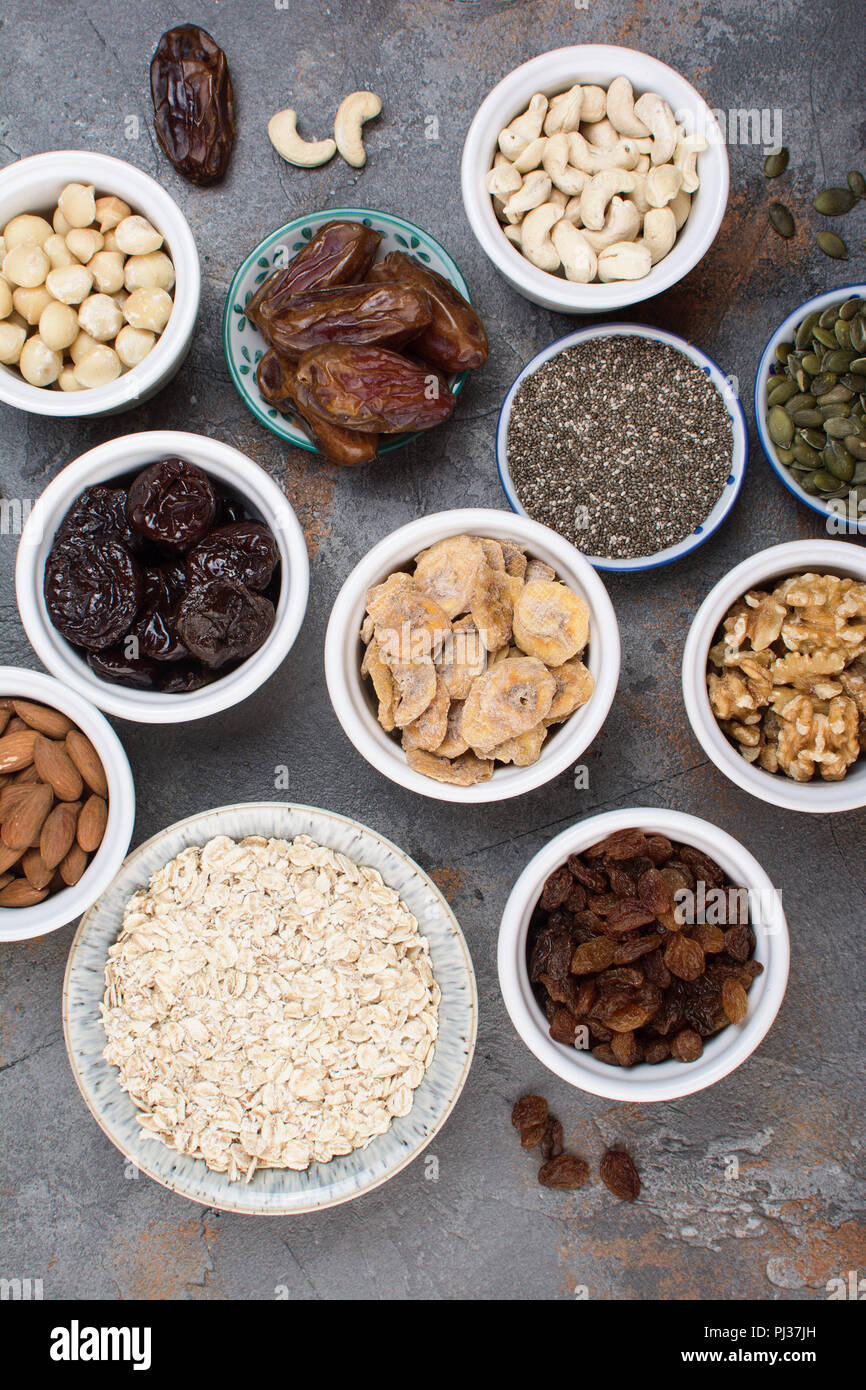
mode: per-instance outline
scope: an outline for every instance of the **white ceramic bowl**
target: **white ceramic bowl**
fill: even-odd
[[[327,811],[279,802],[230,806],[192,816],[159,833],[133,852],[112,884],[80,924],[69,953],[63,991],[64,1034],[71,1068],[90,1112],[108,1138],[140,1170],[177,1194],[211,1207],[254,1215],[291,1215],[331,1207],[367,1193],[393,1177],[422,1152],[439,1131],[456,1104],[469,1072],[476,1038],[478,1001],[471,956],[456,918],[436,885],[400,848],[362,824]],[[136,1107],[119,1085],[117,1070],[103,1059],[105,1036],[99,1012],[108,950],[117,938],[126,902],[162,866],[189,846],[202,845],[219,834],[239,839],[252,834],[287,839],[303,834],[362,865],[376,869],[412,912],[429,946],[433,972],[441,993],[435,1054],[407,1115],[394,1120],[388,1130],[363,1148],[301,1171],[259,1168],[250,1182],[230,1182],[226,1175],[209,1170],[203,1160],[184,1155],[146,1137],[138,1123]]]
[[[0,171],[0,228],[21,212],[43,213],[54,208],[61,190],[71,181],[95,185],[97,196],[113,194],[127,202],[135,212],[144,215],[161,232],[175,268],[174,309],[164,332],[144,362],[108,385],[78,392],[64,392],[30,386],[15,368],[0,365],[0,399],[17,408],[42,416],[81,418],[119,413],[151,397],[171,380],[181,366],[191,345],[200,302],[200,265],[190,225],[172,198],[154,179],[128,163],[103,154],[74,150],[43,153],[15,162]]]
[[[866,757],[861,757],[842,781],[830,782],[817,777],[808,783],[799,783],[783,774],[774,774],[747,762],[723,733],[712,711],[706,686],[707,660],[718,627],[731,606],[751,589],[765,589],[793,573],[828,572],[866,582],[866,550],[856,543],[837,540],[803,540],[780,544],[754,554],[726,574],[711,590],[696,613],[688,633],[683,654],[682,679],[686,711],[696,738],[711,761],[730,781],[764,802],[791,810],[823,814],[849,811],[866,806]]]
[[[371,765],[400,786],[434,799],[463,804],[478,804],[510,798],[542,786],[579,759],[603,725],[615,695],[620,669],[620,639],[616,616],[606,589],[587,561],[563,538],[528,518],[493,509],[463,509],[434,514],[409,523],[381,540],[349,574],[333,606],[325,641],[325,665],[328,688],[334,710],[348,738]],[[590,609],[590,635],[587,663],[596,684],[590,701],[550,734],[536,763],[527,768],[497,765],[490,780],[470,787],[459,787],[437,782],[410,769],[401,745],[377,722],[373,697],[359,670],[363,653],[359,633],[365,612],[367,590],[407,564],[423,549],[445,538],[463,533],[514,540],[526,547],[530,556],[545,561],[555,569],[559,579],[583,597]]]
[[[675,284],[696,265],[711,246],[723,218],[728,198],[729,162],[720,128],[703,98],[682,76],[665,64],[634,49],[605,45],[576,45],[541,54],[509,73],[484,100],[471,125],[463,149],[461,176],[463,202],[470,225],[483,250],[511,286],[531,301],[561,313],[599,313],[640,302]],[[670,253],[641,280],[606,284],[578,284],[536,268],[507,240],[496,217],[484,180],[491,166],[500,131],[525,108],[536,91],[551,96],[577,83],[607,86],[618,75],[628,76],[637,94],[652,90],[664,96],[687,131],[704,133],[711,144],[697,159],[701,185],[693,198],[690,214]]]
[[[0,908],[0,941],[22,940],[44,935],[69,923],[88,909],[110,883],[121,866],[129,846],[135,818],[135,790],[129,763],[122,744],[104,716],[79,694],[49,676],[23,668],[4,666],[0,668],[0,696],[33,700],[58,710],[74,722],[92,743],[102,762],[109,788],[109,813],[103,841],[78,883],[50,896],[37,905],[27,908]]]
[[[581,1090],[616,1100],[636,1102],[669,1101],[703,1089],[729,1074],[747,1058],[766,1035],[778,1011],[786,988],[789,964],[788,928],[779,897],[765,871],[750,853],[729,834],[701,818],[661,808],[633,808],[609,812],[586,819],[558,835],[531,860],[515,884],[505,908],[499,933],[498,967],[501,992],[511,1020],[525,1044],[550,1071]],[[616,831],[634,826],[702,850],[724,869],[734,884],[761,896],[752,900],[752,924],[756,937],[754,956],[765,967],[748,992],[748,1014],[742,1025],[732,1025],[706,1041],[701,1059],[685,1065],[672,1059],[656,1065],[640,1064],[626,1070],[597,1060],[589,1052],[554,1042],[530,983],[526,959],[526,946],[530,919],[547,877],[573,853],[581,852]]]
[[[780,343],[793,341],[796,330],[805,317],[814,311],[821,311],[854,296],[866,297],[866,283],[841,287],[806,301],[784,319],[769,340],[760,359],[755,381],[754,408],[757,429],[761,445],[770,466],[788,490],[811,510],[831,520],[837,533],[866,535],[866,514],[857,522],[847,522],[824,501],[806,491],[796,480],[796,475],[779,461],[767,428],[767,389],[774,367],[778,366],[776,352]]]
[[[652,569],[672,563],[698,548],[719,528],[733,507],[741,487],[748,457],[748,433],[744,413],[730,381],[713,360],[684,339],[664,331],[637,324],[612,323],[580,330],[557,341],[541,351],[524,367],[510,387],[502,405],[497,428],[496,445],[497,465],[501,484],[512,509],[523,516],[527,514],[519,499],[507,462],[507,439],[514,398],[522,382],[546,362],[577,343],[616,335],[636,336],[664,343],[679,351],[706,372],[721,397],[731,419],[733,442],[729,474],[720,496],[705,520],[680,542],[648,556],[626,559],[590,556],[586,557],[595,568],[603,571],[630,572]]]
[[[260,686],[277,669],[293,645],[305,616],[309,584],[309,565],[305,540],[296,516],[284,494],[267,472],[242,453],[224,443],[201,435],[172,431],[153,431],[119,437],[93,449],[73,461],[49,484],[30,514],[20,540],[16,564],[16,592],[22,624],[33,647],[43,664],[55,675],[106,712],[136,722],[162,724],[199,719],[238,704]],[[101,680],[55,628],[48,617],[43,594],[44,567],[55,533],[72,503],[87,486],[110,482],[168,456],[178,456],[196,464],[243,499],[251,513],[270,526],[280,550],[282,582],[274,626],[263,646],[233,671],[200,690],[186,694],[169,694],[128,688]]]

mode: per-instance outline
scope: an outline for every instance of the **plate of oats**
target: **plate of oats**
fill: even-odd
[[[177,822],[130,855],[113,884],[81,921],[69,955],[63,994],[64,1032],[72,1071],[96,1123],[136,1168],[186,1198],[220,1209],[256,1214],[290,1214],[330,1207],[368,1192],[399,1172],[432,1140],[454,1107],[470,1070],[477,1025],[477,995],[471,957],[456,918],[437,887],[397,846],[354,820],[313,808],[274,802],[223,807]]]

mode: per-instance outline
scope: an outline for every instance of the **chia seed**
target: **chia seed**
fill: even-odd
[[[574,345],[548,361],[522,383],[514,398],[508,430],[507,463],[519,501],[531,517],[553,529],[590,557],[623,559],[646,557],[683,540],[706,520],[730,475],[734,433],[726,405],[707,373],[676,349],[651,339],[615,334]]]

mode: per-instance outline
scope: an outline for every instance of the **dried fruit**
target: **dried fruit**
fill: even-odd
[[[691,1028],[685,1028],[678,1032],[671,1042],[671,1054],[676,1060],[687,1063],[695,1061],[701,1057],[703,1050],[703,1043],[701,1035],[695,1030]]]
[[[127,500],[127,514],[133,529],[153,544],[175,551],[185,551],[204,539],[213,526],[217,510],[216,496],[209,478],[198,466],[175,456],[150,465],[137,475],[129,489]]]
[[[59,535],[53,545],[46,562],[44,580],[44,595],[49,618],[56,629],[70,642],[89,651],[99,651],[117,642],[129,628],[138,611],[142,593],[141,573],[135,559],[123,543],[109,537],[89,537],[68,533]]]
[[[563,1129],[561,1123],[553,1116],[549,1114],[544,1134],[541,1141],[541,1150],[542,1158],[546,1161],[560,1156],[563,1152]]]
[[[602,1157],[600,1168],[601,1179],[614,1196],[625,1201],[635,1201],[639,1195],[641,1188],[640,1178],[633,1160],[627,1152],[621,1149],[608,1149]]]
[[[486,332],[478,314],[450,283],[437,273],[403,252],[390,252],[369,274],[370,281],[388,280],[416,285],[426,293],[431,311],[431,321],[412,342],[411,352],[447,373],[476,369],[486,362],[489,350]]]
[[[368,284],[313,288],[282,300],[277,310],[264,308],[261,317],[269,342],[278,352],[295,362],[304,352],[332,343],[364,345],[372,344],[395,349],[417,338],[418,333],[430,323],[431,311],[429,299],[424,291],[406,284]]]
[[[183,24],[163,33],[150,66],[151,91],[154,108],[154,127],[161,147],[176,170],[191,182],[200,186],[210,185],[222,179],[228,166],[234,138],[235,118],[233,87],[226,56],[207,31],[193,24]]]
[[[728,978],[723,981],[721,992],[722,1004],[725,1013],[730,1022],[734,1024],[740,1024],[745,1019],[748,1011],[748,997],[746,991],[740,982],[732,978]]]
[[[548,1116],[548,1103],[543,1097],[533,1094],[526,1094],[517,1101],[512,1108],[511,1119],[512,1125],[519,1131],[540,1126],[545,1127]]]
[[[381,347],[335,344],[306,351],[298,362],[297,381],[312,414],[326,423],[367,432],[400,433],[409,430],[427,430],[441,423],[452,414],[456,401],[443,377],[431,367],[417,366],[397,353]]]
[[[292,296],[317,288],[359,283],[365,279],[382,238],[381,233],[356,222],[331,221],[322,225],[303,248],[285,267],[272,271],[246,306],[246,314],[268,340],[267,321],[277,318]]]
[[[580,1188],[587,1182],[589,1175],[589,1165],[582,1159],[567,1153],[563,1153],[546,1161],[539,1170],[538,1183],[543,1186],[563,1190],[574,1190]]]
[[[259,649],[267,639],[274,625],[275,611],[272,603],[262,595],[256,594],[239,584],[219,578],[191,590],[178,609],[176,628],[179,637],[189,652],[210,668],[216,669],[232,662],[243,660]]]

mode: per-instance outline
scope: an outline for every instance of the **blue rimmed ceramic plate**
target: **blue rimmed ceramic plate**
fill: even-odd
[[[293,418],[278,411],[262,398],[256,379],[256,368],[267,347],[262,335],[245,314],[246,305],[268,275],[275,269],[285,266],[309,241],[321,225],[334,220],[358,221],[380,233],[382,237],[376,260],[393,251],[402,251],[415,257],[449,281],[466,299],[470,298],[467,285],[458,267],[441,245],[428,233],[407,220],[392,214],[362,208],[336,208],[298,217],[269,235],[248,255],[233,279],[226,301],[223,317],[223,348],[231,378],[241,398],[256,418],[277,436],[298,447],[314,453],[319,452],[307,434]],[[417,432],[383,437],[378,450],[380,454],[402,447],[419,437]],[[468,373],[463,372],[450,379],[449,384],[454,395],[459,394]]]
[[[393,843],[359,823],[325,810],[278,803],[254,803],[226,807],[195,815],[161,832],[130,854],[113,883],[81,921],[70,951],[63,988],[63,1017],[66,1046],[72,1070],[85,1101],[101,1129],[134,1166],[169,1189],[203,1205],[241,1213],[284,1215],[318,1210],[353,1199],[381,1185],[417,1157],[443,1125],[457,1101],[470,1069],[477,1029],[477,994],[471,958],[459,925],[441,893],[423,871]],[[100,1014],[108,949],[117,938],[125,905],[158,869],[185,849],[224,834],[238,840],[251,834],[288,839],[301,833],[363,865],[375,868],[413,913],[429,945],[434,976],[440,988],[439,1031],[433,1060],[414,1096],[412,1110],[364,1148],[304,1170],[258,1170],[250,1182],[229,1182],[225,1174],[210,1171],[203,1160],[180,1154],[157,1141],[143,1138],[136,1107],[119,1085],[117,1070],[101,1057],[106,1040]]]
[[[722,398],[731,419],[733,442],[730,470],[720,496],[707,517],[692,533],[676,544],[648,556],[626,559],[585,555],[592,565],[602,571],[628,572],[650,569],[669,564],[685,556],[703,544],[719,527],[732,509],[742,483],[748,456],[748,436],[745,416],[731,381],[712,360],[692,344],[675,335],[640,324],[613,323],[580,330],[555,342],[537,354],[522,370],[509,389],[500,412],[496,440],[497,465],[502,486],[512,510],[519,514],[529,515],[520,501],[507,464],[507,439],[512,406],[517,391],[524,380],[550,359],[574,345],[594,338],[614,336],[639,336],[666,344],[681,352],[707,373]]]

